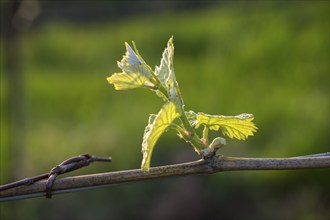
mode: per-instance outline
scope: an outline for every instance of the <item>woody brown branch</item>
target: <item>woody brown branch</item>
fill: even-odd
[[[53,187],[53,195],[57,194],[74,191],[84,190],[92,188],[98,188],[110,186],[114,184],[119,184],[136,181],[161,178],[175,176],[181,176],[195,174],[207,174],[226,171],[253,170],[289,170],[300,169],[323,168],[330,168],[330,156],[306,157],[282,158],[246,158],[234,157],[214,156],[214,157],[186,163],[155,167],[154,167],[147,173],[139,169],[133,170],[118,171],[112,172],[70,177],[62,178],[56,180]],[[0,201],[23,198],[36,197],[45,195],[46,181],[42,180],[31,185],[22,186],[6,190],[0,192]]]

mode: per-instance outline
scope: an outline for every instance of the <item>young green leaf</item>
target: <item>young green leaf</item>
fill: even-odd
[[[126,54],[124,55],[122,60],[118,63],[118,67],[122,69],[123,73],[115,73],[111,76],[107,78],[108,82],[111,84],[113,84],[116,90],[123,90],[143,87],[146,88],[155,88],[153,77],[148,67],[145,63],[142,58],[137,55],[130,46],[130,45],[126,43]]]
[[[150,87],[152,88],[154,86],[145,76],[140,74],[141,73],[134,73],[128,74],[124,72],[122,73],[115,73],[110,77],[107,78],[108,82],[114,85],[115,89],[118,90],[124,90],[136,88],[145,87]]]
[[[172,40],[172,38],[171,37],[167,44],[167,46],[163,52],[161,62],[159,66],[156,66],[155,70],[155,74],[158,78],[163,86],[166,87],[166,82],[169,76],[171,68],[173,68],[173,62],[174,46]]]
[[[167,91],[167,95],[169,100],[173,102],[178,106],[183,106],[183,101],[180,92],[179,88],[178,83],[175,76],[173,62],[174,50],[173,37],[171,37],[168,42],[166,47],[163,53],[160,65],[155,67],[155,74],[159,80],[163,87],[165,87]]]
[[[235,138],[239,140],[244,140],[249,136],[253,136],[253,132],[256,132],[257,127],[255,125],[252,121],[254,118],[252,114],[242,114],[235,116],[210,115],[202,113],[197,113],[196,120],[196,127],[197,129],[200,125],[204,125],[208,127],[212,130],[217,130],[221,129],[222,133],[225,135],[229,136],[231,138]]]
[[[180,116],[180,114],[177,110],[175,104],[171,102],[167,102],[162,108],[158,114],[156,115],[152,114],[149,118],[149,123],[145,129],[143,139],[142,148],[143,158],[141,166],[142,170],[147,171],[149,171],[151,158],[153,149],[156,143],[159,138],[166,130],[176,118]]]

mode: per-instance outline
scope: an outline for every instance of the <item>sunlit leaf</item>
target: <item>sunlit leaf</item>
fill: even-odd
[[[136,88],[143,87],[148,87],[148,86],[152,87],[153,84],[150,83],[146,77],[138,73],[133,73],[129,74],[125,73],[116,73],[111,76],[107,78],[108,82],[111,84],[113,84],[116,90],[123,90]]]
[[[153,149],[156,143],[159,138],[166,130],[176,118],[180,115],[174,103],[170,102],[169,102],[165,104],[157,115],[152,114],[149,118],[149,123],[145,129],[143,139],[142,148],[143,158],[141,166],[142,170],[147,171],[149,171],[150,165],[150,160],[152,155]]]
[[[173,62],[174,46],[171,38],[168,43],[162,55],[162,57],[160,65],[155,67],[155,74],[164,87],[166,87],[166,82],[170,74],[170,69],[173,68]]]
[[[174,102],[175,104],[179,106],[183,106],[183,102],[175,75],[173,63],[174,50],[173,37],[171,37],[168,42],[166,47],[163,53],[160,65],[155,67],[155,74],[161,83],[164,88],[166,88],[168,97],[170,101]]]
[[[133,73],[137,72],[143,75],[147,78],[151,78],[151,74],[145,63],[142,58],[139,57],[134,51],[128,43],[125,43],[126,47],[126,52],[125,54],[120,62],[117,62],[119,68],[120,68],[125,72],[129,74],[129,73]]]
[[[202,113],[197,113],[196,122],[196,128],[197,128],[201,125],[206,125],[209,129],[218,131],[217,130],[221,129],[222,133],[227,136],[231,138],[235,138],[240,140],[244,140],[249,136],[253,136],[253,132],[256,132],[257,128],[253,122],[252,121],[255,117],[251,114],[242,114],[235,116],[210,115]]]
[[[143,87],[148,88],[152,88],[155,86],[152,82],[152,75],[148,67],[144,62],[142,58],[139,57],[130,46],[130,45],[126,43],[126,52],[122,60],[118,63],[118,67],[122,69],[123,73],[115,73],[111,76],[107,78],[109,83],[114,85],[115,89],[119,90],[123,90]]]

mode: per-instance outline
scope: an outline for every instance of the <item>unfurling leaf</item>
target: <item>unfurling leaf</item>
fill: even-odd
[[[209,147],[212,148],[216,149],[220,148],[225,145],[226,145],[226,141],[225,139],[220,137],[216,137],[211,143]]]
[[[155,74],[164,88],[166,88],[167,92],[168,99],[173,102],[177,105],[179,106],[183,106],[183,101],[180,92],[177,80],[176,80],[173,63],[174,50],[173,37],[171,37],[168,42],[166,47],[163,53],[160,65],[155,67]]]
[[[115,73],[111,76],[107,78],[108,82],[111,84],[113,84],[116,90],[123,90],[143,87],[146,88],[154,88],[155,86],[153,82],[152,75],[147,65],[140,56],[136,54],[130,46],[130,45],[126,43],[126,53],[122,60],[118,63],[118,67],[122,69],[123,73]]]
[[[218,131],[217,130],[221,129],[222,133],[227,136],[231,138],[235,138],[239,140],[244,140],[249,136],[253,136],[253,132],[256,132],[257,127],[255,125],[252,121],[254,118],[252,114],[242,114],[235,116],[210,115],[202,113],[197,113],[196,120],[196,128],[197,128],[201,125],[206,125],[209,129]]]
[[[170,73],[170,72],[173,67],[173,62],[174,46],[172,40],[172,38],[169,39],[167,46],[163,52],[161,62],[159,66],[156,66],[155,70],[155,74],[158,78],[161,83],[164,87],[168,87],[165,85],[167,85],[166,81],[168,80]]]
[[[149,118],[149,123],[145,129],[143,139],[142,148],[143,158],[142,162],[141,167],[143,171],[149,171],[150,165],[150,161],[152,154],[153,149],[156,143],[159,138],[166,130],[176,118],[180,116],[180,115],[174,103],[170,102],[169,102],[165,104],[157,115],[152,114]]]

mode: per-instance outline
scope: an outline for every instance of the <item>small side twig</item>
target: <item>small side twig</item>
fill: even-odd
[[[29,185],[34,183],[40,180],[48,178],[46,186],[46,198],[51,198],[51,192],[53,184],[56,178],[59,174],[62,174],[76,170],[89,165],[91,163],[95,161],[104,162],[111,162],[112,158],[97,157],[92,155],[87,154],[83,154],[83,155],[76,156],[68,159],[64,161],[56,167],[52,168],[50,172],[36,176],[28,178],[26,178],[22,180],[14,182],[4,185],[0,186],[0,192],[9,189],[17,187],[24,185]]]

